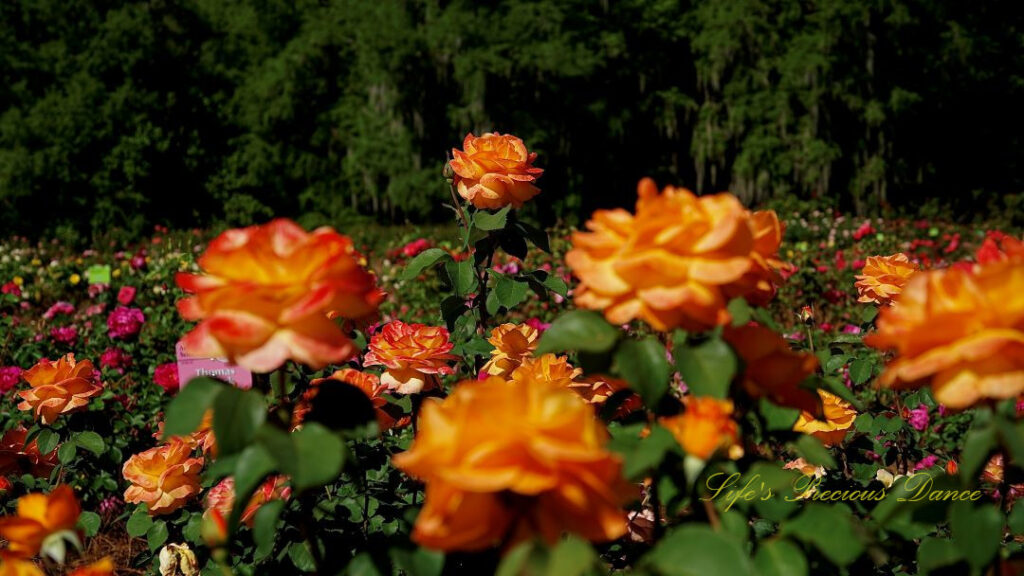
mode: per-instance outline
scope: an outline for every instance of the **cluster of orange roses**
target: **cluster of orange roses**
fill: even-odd
[[[8,542],[6,549],[0,550],[0,576],[45,576],[44,571],[29,559],[40,554],[63,562],[64,541],[78,544],[79,540],[76,527],[81,511],[80,506],[71,488],[65,485],[59,485],[50,494],[34,493],[23,496],[18,501],[15,515],[0,518],[0,537]],[[69,576],[112,576],[114,568],[111,558],[104,558],[97,562],[71,571]]]
[[[951,409],[964,409],[982,402],[1012,398],[1024,394],[1024,241],[1005,236],[999,246],[989,239],[979,252],[974,262],[945,269],[921,271],[903,254],[869,259],[856,284],[862,302],[873,302],[883,305],[877,323],[878,331],[865,337],[865,343],[876,348],[895,351],[896,357],[887,366],[880,378],[881,385],[897,388],[916,387],[929,384],[937,401]]]

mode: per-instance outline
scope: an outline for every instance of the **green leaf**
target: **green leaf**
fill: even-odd
[[[1007,520],[1008,525],[1012,534],[1024,534],[1024,506],[1019,505],[1015,505],[1009,514]]]
[[[477,287],[477,280],[475,271],[472,262],[468,260],[457,261],[453,260],[446,262],[445,269],[447,273],[453,289],[457,295],[463,297],[474,291]]]
[[[533,225],[517,219],[514,224],[514,228],[525,238],[541,250],[551,254],[550,242],[546,231]]]
[[[297,569],[301,572],[309,573],[316,571],[316,565],[311,551],[309,545],[306,541],[299,541],[290,544],[287,554],[293,565]]]
[[[153,520],[149,515],[145,505],[136,508],[126,523],[126,530],[129,535],[133,537],[140,537],[146,534],[153,524]]]
[[[430,248],[422,252],[416,256],[407,264],[400,277],[401,281],[408,281],[416,278],[424,269],[434,265],[440,260],[444,258],[450,258],[449,254],[440,248]]]
[[[552,550],[546,571],[549,576],[581,576],[590,572],[599,561],[596,553],[589,543],[575,536],[569,536],[563,540]]]
[[[734,539],[714,531],[706,525],[685,525],[669,531],[655,547],[641,559],[641,566],[651,567],[663,576],[704,576],[720,574],[732,576],[753,575],[753,568],[747,554]]]
[[[925,576],[933,570],[955,564],[963,560],[963,556],[953,542],[949,540],[934,538],[925,538],[920,544],[917,551],[918,568],[921,575]]]
[[[161,547],[167,541],[169,534],[167,524],[164,520],[159,520],[154,522],[146,533],[146,537],[150,552],[155,551]]]
[[[977,569],[987,566],[996,555],[1002,540],[1003,517],[999,509],[991,505],[976,507],[970,502],[954,502],[950,508],[949,520],[954,542],[959,550],[971,566]]]
[[[36,436],[37,446],[40,453],[44,454],[48,454],[56,448],[60,440],[60,437],[58,433],[48,428],[42,428]]]
[[[877,317],[879,310],[876,306],[869,306],[864,308],[861,314],[861,321],[866,324],[871,322]]]
[[[1010,462],[1024,469],[1024,420],[1015,423],[1002,416],[998,416],[995,421],[995,425],[999,433],[1002,445],[1008,449],[1010,458]]]
[[[767,430],[772,431],[787,431],[792,430],[800,414],[800,410],[776,405],[767,399],[761,398],[758,404],[758,409],[764,419]]]
[[[254,516],[253,523],[253,540],[257,547],[256,556],[257,560],[267,556],[273,549],[277,536],[278,521],[285,504],[283,500],[274,500],[259,507]]]
[[[558,294],[563,297],[566,297],[568,292],[568,286],[565,281],[553,274],[546,276],[542,283],[542,284],[550,290]]]
[[[391,548],[389,553],[396,568],[409,576],[440,576],[444,567],[445,557],[443,553],[422,548],[411,550],[396,548]]]
[[[732,318],[732,326],[743,326],[749,323],[752,316],[752,312],[750,307],[744,298],[734,298],[727,304],[727,309]]]
[[[84,533],[86,537],[93,537],[98,533],[102,522],[99,514],[89,511],[83,511],[79,517],[78,526]]]
[[[671,373],[664,345],[651,335],[639,341],[631,340],[624,340],[616,350],[614,357],[615,371],[629,382],[631,387],[639,394],[649,408],[655,406],[667,391]]]
[[[558,353],[572,350],[597,353],[606,352],[614,346],[619,337],[619,330],[607,323],[601,315],[593,311],[575,310],[559,316],[542,335],[535,354],[539,356],[548,353]]]
[[[324,427],[310,422],[291,435],[295,446],[297,468],[289,472],[295,490],[300,492],[308,488],[324,485],[334,480],[341,472],[344,461],[345,447],[341,439]]]
[[[262,394],[254,390],[242,390],[231,387],[224,387],[214,401],[213,426],[220,457],[241,452],[250,442],[256,431],[265,420],[267,409]]]
[[[201,535],[202,513],[194,512],[189,516],[185,525],[182,529],[182,534],[187,541],[193,544],[202,544],[203,542]]]
[[[275,462],[273,458],[261,444],[254,444],[247,447],[239,454],[234,467],[235,502],[228,520],[229,532],[233,532],[237,526],[246,507],[252,495],[264,480],[268,476],[275,470]]]
[[[858,558],[865,548],[853,528],[854,519],[851,512],[845,505],[837,504],[828,505],[816,502],[811,502],[805,506],[804,511],[794,519],[783,524],[781,534],[792,536],[808,544],[815,546],[825,557],[838,566],[845,567]]]
[[[754,563],[760,572],[761,576],[806,576],[809,572],[808,563],[800,548],[788,540],[784,539],[773,539],[762,542],[754,558]]]
[[[77,453],[77,449],[75,443],[67,442],[59,446],[57,452],[58,460],[61,464],[66,465],[70,464],[74,459]]]
[[[227,389],[227,385],[216,379],[205,377],[191,379],[188,384],[182,388],[168,406],[165,415],[165,422],[163,440],[167,440],[172,436],[184,436],[196,430],[199,426],[207,410],[212,407],[217,396],[222,390]]]
[[[526,565],[535,550],[536,546],[533,541],[527,540],[516,545],[503,556],[495,572],[495,576],[521,576],[526,573]]]
[[[491,231],[505,228],[508,214],[511,208],[511,204],[493,213],[483,210],[477,211],[473,219],[473,223],[476,228],[483,231]]]
[[[997,435],[995,427],[990,423],[974,427],[967,432],[964,438],[962,451],[958,471],[961,481],[966,485],[973,484],[983,466],[996,445]]]
[[[808,435],[801,435],[795,442],[793,447],[798,454],[806,460],[810,464],[823,466],[827,468],[836,468],[836,462],[827,448],[815,437]]]
[[[90,451],[97,455],[101,455],[105,452],[106,448],[104,441],[100,435],[91,431],[84,431],[74,435],[72,439],[77,446]]]
[[[524,282],[519,282],[505,275],[499,275],[495,290],[498,300],[502,306],[510,310],[517,306],[526,299],[528,292],[528,284]]]
[[[635,434],[627,432],[615,435],[608,447],[622,455],[623,463],[623,475],[630,479],[641,479],[660,464],[667,453],[677,445],[676,440],[668,430],[656,424],[651,424],[650,433],[646,438],[641,438],[637,429]]]
[[[850,365],[850,375],[851,379],[854,384],[862,384],[870,380],[872,374],[873,364],[870,360],[864,359],[854,359]]]
[[[695,346],[679,345],[674,348],[675,363],[687,386],[695,395],[726,399],[733,378],[737,370],[737,359],[732,349],[720,338],[715,337]]]

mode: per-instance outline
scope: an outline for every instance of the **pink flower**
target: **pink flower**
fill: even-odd
[[[132,365],[132,359],[130,355],[122,349],[116,348],[109,348],[101,354],[99,362],[101,367],[109,368],[123,374],[124,369]]]
[[[541,332],[543,332],[548,329],[551,325],[550,323],[546,323],[537,318],[530,318],[525,321],[525,324]]]
[[[108,334],[111,339],[127,339],[137,335],[145,321],[145,317],[140,309],[118,306],[109,314],[107,320]]]
[[[412,258],[431,247],[430,241],[426,239],[421,238],[410,242],[401,248],[401,254],[407,258]]]
[[[914,428],[918,431],[923,431],[929,426],[929,420],[928,407],[922,403],[915,409],[909,411],[909,422],[913,428]]]
[[[154,382],[161,387],[168,393],[175,393],[180,387],[179,382],[177,365],[174,361],[156,366],[154,373]]]
[[[86,316],[93,316],[98,315],[103,313],[106,307],[106,303],[100,303],[94,304],[86,308],[85,312]]]
[[[137,270],[145,267],[146,263],[145,257],[141,255],[136,255],[131,258],[130,263],[131,267]]]
[[[16,366],[5,366],[0,368],[0,395],[6,394],[18,384],[21,378],[22,369]]]
[[[70,345],[76,342],[78,337],[78,333],[77,328],[73,325],[69,325],[69,326],[55,327],[50,331],[50,336],[55,342],[63,344]]]
[[[938,461],[937,456],[933,455],[928,455],[921,460],[913,466],[913,471],[917,471],[935,466]]]
[[[110,286],[106,284],[90,284],[88,287],[88,294],[90,298],[95,298],[106,291]]]
[[[866,236],[871,234],[875,232],[870,222],[871,221],[865,221],[855,232],[853,236],[855,240],[860,240]]]
[[[117,301],[122,305],[127,306],[132,303],[136,295],[136,287],[127,285],[121,287],[118,292]]]
[[[43,315],[43,318],[48,320],[53,318],[58,315],[70,315],[74,313],[75,309],[74,305],[69,302],[63,301],[59,301],[46,310]]]
[[[861,334],[861,328],[855,325],[847,324],[842,328],[841,332],[845,334]]]
[[[831,331],[833,328],[832,324],[825,322],[826,323],[821,323],[819,326],[820,330],[827,332]]]

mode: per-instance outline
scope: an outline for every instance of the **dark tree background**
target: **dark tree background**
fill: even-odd
[[[301,216],[309,225],[371,215],[384,222],[425,221],[446,216],[441,171],[446,152],[469,131],[497,130],[522,135],[545,169],[539,214],[548,217],[585,214],[596,206],[632,204],[636,180],[645,175],[707,192],[729,189],[749,202],[813,197],[842,209],[868,213],[938,199],[961,215],[1022,189],[1021,101],[1024,94],[1024,13],[1014,1],[908,0],[712,0],[692,3],[666,0],[438,1],[434,0],[6,0],[0,4],[0,221],[8,232],[38,235],[73,229],[86,234],[115,227],[137,232],[154,223],[181,226],[248,223],[275,215]]]

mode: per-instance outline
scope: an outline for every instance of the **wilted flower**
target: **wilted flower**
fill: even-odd
[[[199,576],[200,572],[197,559],[192,551],[186,543],[180,544],[169,544],[163,547],[158,555],[159,563],[160,576]]]
[[[74,354],[68,354],[55,362],[42,360],[22,375],[31,387],[17,393],[23,400],[17,405],[20,410],[32,410],[36,418],[44,424],[52,424],[59,415],[84,410],[91,399],[102,392],[102,387],[93,382],[93,364],[87,360],[76,362]]]
[[[193,458],[188,444],[178,437],[172,437],[168,444],[150,449],[130,457],[123,466],[123,477],[131,484],[124,494],[125,501],[131,503],[147,503],[149,514],[153,516],[169,514],[179,509],[201,491],[199,475],[204,463],[203,458]]]
[[[449,353],[454,345],[450,342],[448,331],[444,328],[395,321],[386,325],[372,337],[363,362],[365,366],[382,365],[386,369],[380,380],[390,389],[399,394],[409,394],[418,393],[433,386],[435,382],[433,375],[442,374],[453,374],[454,370],[448,363],[459,358]]]
[[[659,423],[671,432],[686,453],[702,460],[707,460],[720,451],[732,459],[739,458],[744,453],[739,441],[738,425],[733,418],[733,404],[731,400],[723,400],[711,397],[687,396],[684,401],[685,411],[675,416],[660,418]]]
[[[543,170],[532,165],[537,155],[529,152],[521,139],[512,135],[496,133],[486,133],[478,138],[471,133],[464,139],[463,150],[452,149],[453,158],[449,164],[454,173],[454,183],[459,194],[478,208],[489,209],[498,209],[508,205],[518,208],[541,191],[534,185]]]
[[[271,372],[291,358],[315,369],[350,358],[355,350],[354,345],[327,315],[330,311],[343,318],[358,319],[374,314],[384,295],[375,285],[373,276],[361,267],[351,240],[329,228],[320,228],[309,234],[291,220],[279,219],[264,225],[226,231],[212,242],[198,261],[205,274],[178,273],[176,281],[191,297],[178,301],[179,310],[185,319],[202,322],[182,340],[187,351],[194,356],[225,357],[232,362],[255,372]]]
[[[424,546],[445,550],[478,550],[502,544],[509,546],[535,536],[554,544],[566,531],[594,541],[609,541],[626,533],[626,517],[620,507],[632,491],[622,479],[620,459],[604,448],[609,436],[590,408],[569,390],[527,380],[509,382],[493,376],[482,382],[463,382],[444,401],[423,403],[418,433],[410,451],[392,457],[396,467],[426,482],[426,499],[413,531],[413,540]]]

